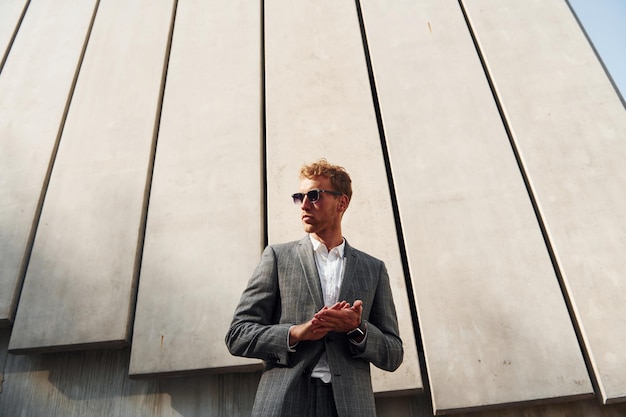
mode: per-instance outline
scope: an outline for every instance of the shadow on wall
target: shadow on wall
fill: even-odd
[[[3,363],[3,380],[0,395],[0,415],[5,416],[27,415],[32,416],[54,416],[75,417],[91,415],[112,415],[156,416],[159,409],[159,384],[157,380],[132,381],[128,377],[129,349],[77,351],[47,354],[38,354],[20,355],[6,354],[10,330],[6,329],[6,343],[1,346],[0,359],[6,359]],[[4,330],[1,338],[4,342]]]
[[[129,379],[128,372],[130,349],[77,351],[56,353],[19,355],[7,354],[7,350],[11,329],[0,329],[0,382],[0,416],[46,416],[81,417],[95,415],[150,417],[172,416],[191,417],[221,416],[226,417],[250,416],[261,372],[208,375],[159,379]]]
[[[18,355],[6,354],[11,329],[0,329],[0,411],[0,416],[84,417],[93,415],[147,417],[241,417],[250,415],[261,372],[200,375],[162,379],[131,380],[128,376],[130,349],[80,351],[35,355]],[[626,417],[626,402],[603,406],[595,399],[582,401],[502,408],[458,414],[457,417]],[[401,397],[382,397],[376,399],[378,417],[433,417],[429,395],[421,394]]]

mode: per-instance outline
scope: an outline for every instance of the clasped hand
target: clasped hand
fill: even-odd
[[[362,300],[356,300],[352,306],[344,300],[329,307],[325,306],[315,314],[312,319],[302,324],[293,326],[290,331],[289,344],[294,345],[300,341],[309,340],[318,340],[322,338],[331,331],[338,332],[347,332],[356,328],[361,324],[362,304]]]

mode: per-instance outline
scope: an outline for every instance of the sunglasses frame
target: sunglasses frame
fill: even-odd
[[[305,195],[309,201],[313,203],[319,200],[321,193],[328,193],[334,195],[339,196],[343,195],[343,193],[331,190],[314,189],[304,193],[295,193],[291,195],[293,200],[294,204],[298,205],[303,203]],[[318,194],[316,198],[312,198],[316,195],[314,194]],[[310,193],[314,193],[313,197]]]

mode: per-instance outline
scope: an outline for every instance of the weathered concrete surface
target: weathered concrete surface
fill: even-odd
[[[492,0],[479,0],[465,3],[480,45],[527,172],[569,297],[598,383],[599,393],[604,402],[626,400],[626,285],[626,171],[624,167],[626,160],[626,110],[565,1],[557,0],[505,4]]]
[[[41,215],[11,339],[10,349],[16,351],[127,344],[129,337],[129,327],[134,305],[138,240],[143,228],[146,184],[152,161],[154,131],[173,9],[172,1],[156,3],[147,0],[130,3],[122,0],[100,2],[96,18],[67,117]]]
[[[112,416],[159,417],[183,416],[188,417],[244,417],[250,415],[260,373],[237,373],[161,379],[133,380],[128,378],[129,350],[98,350],[86,352],[70,352],[39,355],[7,355],[6,348],[9,336],[9,329],[0,329],[0,370],[4,371],[0,393],[0,416],[62,417]],[[623,417],[626,413],[626,403],[603,406],[595,400],[535,406],[515,407],[457,415],[461,417]],[[376,398],[377,416],[382,417],[432,417],[428,396],[424,394]]]
[[[45,186],[51,159],[63,121],[64,115],[95,5],[95,1],[80,2],[44,0],[31,4],[25,17],[11,49],[10,55],[0,73],[0,202],[0,305],[0,325],[10,325],[13,321],[30,249],[32,244],[33,224],[36,224],[42,190]],[[18,1],[2,1],[0,7],[0,26],[3,32],[10,27],[13,31],[19,17]]]
[[[261,362],[234,357],[226,349],[224,338],[241,294],[259,259],[263,246],[261,99],[260,30],[261,18],[259,5],[248,1],[210,2],[197,0],[178,2],[177,12],[154,169],[134,329],[130,370],[131,375],[177,373],[211,369],[215,370]]]
[[[505,404],[573,397],[591,397],[593,391],[567,309],[517,164],[458,2],[446,1],[399,2],[391,9],[385,1],[363,0],[362,5],[400,212],[417,306],[434,409],[438,413]]]
[[[0,66],[10,49],[12,39],[19,27],[20,19],[25,8],[28,3],[28,0],[5,0],[0,3]]]

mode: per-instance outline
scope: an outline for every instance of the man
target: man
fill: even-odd
[[[394,371],[402,363],[403,351],[388,275],[383,262],[351,247],[343,237],[340,222],[352,196],[351,179],[344,169],[322,159],[300,170],[300,191],[291,196],[300,209],[302,223],[308,235],[299,241],[268,246],[242,295],[226,338],[228,348],[232,355],[263,359],[265,363],[252,412],[254,417],[283,416],[295,417],[320,416],[359,417],[376,415],[370,375],[370,363],[385,370]]]

